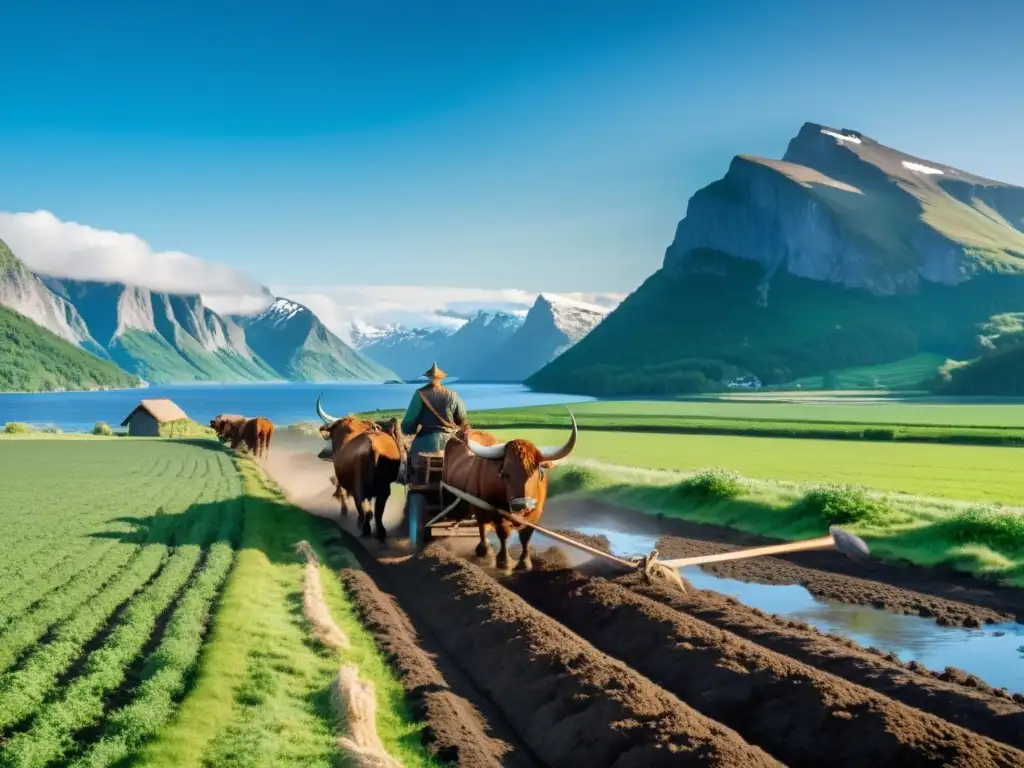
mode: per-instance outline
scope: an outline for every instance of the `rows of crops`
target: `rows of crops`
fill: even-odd
[[[303,561],[291,551],[297,540],[319,541],[328,524],[288,506],[250,460],[237,461],[216,443],[95,438],[88,440],[0,440],[0,465],[5,466],[5,487],[0,499],[0,523],[5,545],[0,554],[0,765],[31,768],[61,765],[79,768],[120,765],[331,766],[340,759],[328,690],[342,660],[355,661],[385,695],[379,708],[383,739],[406,766],[429,765],[396,683],[327,570],[324,593],[353,644],[340,655],[312,647],[299,605]]]
[[[5,532],[5,549],[0,565],[0,762],[10,766],[111,765],[135,748],[170,719],[201,645],[211,607],[231,566],[242,523],[240,480],[228,454],[180,444],[106,442],[55,441],[0,443],[0,459],[8,479],[0,507],[0,524]]]

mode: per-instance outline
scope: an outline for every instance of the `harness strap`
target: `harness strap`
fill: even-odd
[[[445,419],[443,418],[429,401],[422,390],[418,390],[418,395],[423,403],[432,414],[436,417],[443,427],[453,431],[457,430],[459,428]]]

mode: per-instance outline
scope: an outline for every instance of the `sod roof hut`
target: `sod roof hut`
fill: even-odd
[[[128,426],[128,436],[156,437],[160,436],[160,425],[165,423],[188,419],[187,415],[172,401],[165,398],[159,399],[142,399],[139,404],[124,420],[121,424],[122,427]]]

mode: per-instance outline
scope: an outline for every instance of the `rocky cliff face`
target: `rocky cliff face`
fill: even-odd
[[[856,132],[807,123],[790,143],[782,161],[737,155],[724,178],[695,193],[663,262],[667,275],[680,277],[701,269],[699,251],[708,250],[758,262],[766,270],[758,300],[766,302],[773,275],[780,269],[793,275],[885,295],[917,291],[921,281],[954,286],[980,272],[1024,272],[1024,190],[890,149]]]
[[[784,385],[800,377],[896,361],[924,352],[963,361],[979,354],[979,339],[994,316],[1024,311],[1024,189],[891,149],[855,131],[808,123],[793,137],[782,160],[737,155],[723,178],[694,193],[661,268],[613,311],[595,330],[528,380],[530,386],[590,394],[665,394],[712,391],[729,379],[754,374],[766,384]]]
[[[0,305],[19,313],[65,340],[85,348],[101,357],[108,357],[92,337],[86,324],[73,305],[50,292],[42,280],[33,274],[17,259],[4,242],[0,240]]]
[[[245,338],[256,354],[284,377],[291,380],[318,381],[384,381],[396,378],[392,371],[361,354],[347,345],[324,326],[314,313],[304,306],[284,298],[279,298],[258,315],[244,320]]]

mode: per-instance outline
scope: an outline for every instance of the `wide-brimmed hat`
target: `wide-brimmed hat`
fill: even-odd
[[[440,369],[435,361],[430,368],[423,375],[429,379],[441,379],[447,377],[447,373]]]

